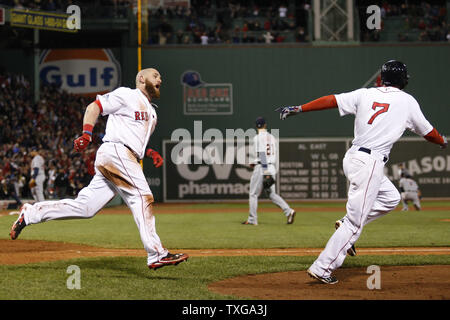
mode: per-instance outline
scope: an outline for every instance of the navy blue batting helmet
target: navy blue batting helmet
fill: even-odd
[[[407,72],[407,68],[405,64],[399,61],[395,60],[390,60],[384,63],[381,69],[381,80],[384,85],[397,87],[402,90],[408,83],[409,76]]]

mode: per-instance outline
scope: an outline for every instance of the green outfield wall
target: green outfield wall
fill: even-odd
[[[257,116],[265,116],[270,129],[279,129],[280,138],[321,138],[338,137],[351,138],[353,134],[353,116],[339,117],[337,110],[307,113],[283,122],[273,110],[280,106],[301,104],[324,95],[345,92],[373,84],[380,67],[388,59],[397,59],[406,63],[411,77],[406,91],[416,97],[425,115],[440,132],[450,135],[450,88],[448,79],[450,74],[450,44],[407,44],[401,45],[387,44],[343,46],[302,46],[298,45],[274,46],[184,46],[147,47],[143,49],[142,67],[155,67],[161,72],[163,80],[160,99],[155,101],[158,105],[158,124],[149,144],[156,149],[162,150],[162,140],[170,140],[175,129],[185,128],[194,136],[194,121],[201,121],[202,129],[200,136],[209,128],[217,128],[225,134],[225,129],[252,128]],[[135,77],[137,70],[137,48],[113,48],[112,52],[121,66],[122,85],[134,87]],[[0,55],[0,65],[11,71],[24,73],[32,78],[33,54],[11,50],[1,50]],[[163,170],[153,168],[150,161],[146,160],[143,166],[156,199],[162,199]],[[201,84],[197,86],[196,80],[200,80]]]
[[[161,106],[158,112],[160,120],[154,139],[169,138],[175,128],[192,128],[194,120],[202,120],[204,128],[212,127],[222,129],[239,127],[244,128],[252,127],[256,117],[261,115],[266,117],[271,128],[280,128],[280,137],[310,137],[353,136],[353,117],[340,118],[336,110],[305,114],[298,118],[281,122],[273,110],[279,106],[305,103],[323,95],[350,91],[365,85],[377,71],[382,63],[390,59],[399,59],[407,64],[411,79],[406,91],[416,97],[426,117],[439,129],[450,132],[450,107],[449,103],[450,89],[448,78],[450,74],[450,45],[422,46],[384,46],[322,47],[238,47],[148,48],[143,51],[143,67],[153,66],[160,70],[163,77],[162,97],[157,103]],[[186,70],[196,70],[205,84],[232,84],[232,114],[185,115],[183,111],[184,98],[181,77]],[[130,75],[130,83],[135,77]]]
[[[158,103],[158,126],[152,138],[151,144],[160,149],[162,139],[170,139],[172,132],[178,128],[186,128],[194,135],[194,121],[202,121],[203,132],[209,128],[218,128],[225,134],[225,130],[231,128],[253,128],[255,118],[260,115],[266,117],[269,127],[278,129],[281,138],[336,137],[353,137],[353,116],[340,118],[336,109],[306,114],[282,122],[273,110],[279,106],[305,103],[323,95],[350,91],[367,85],[372,86],[377,72],[382,64],[389,59],[397,59],[406,63],[411,77],[406,91],[416,97],[426,117],[442,132],[446,134],[450,133],[450,88],[448,78],[450,74],[450,45],[419,46],[415,45],[404,46],[382,45],[384,46],[316,47],[192,47],[188,48],[152,47],[143,50],[143,67],[155,67],[161,72],[163,79],[162,95]],[[224,106],[225,114],[217,107],[217,115],[205,106],[206,102],[200,102],[196,112],[186,112],[188,86],[181,80],[186,71],[195,71],[207,88],[229,90],[232,106]],[[150,183],[156,199],[163,199],[160,182],[167,181],[168,177],[163,178],[161,170],[153,169],[150,162],[145,162],[146,173],[158,183]],[[124,77],[131,84],[134,80],[134,72],[127,77],[124,73]],[[215,100],[207,92],[203,99]],[[200,100],[203,93],[199,90]],[[434,196],[431,191],[427,196]]]

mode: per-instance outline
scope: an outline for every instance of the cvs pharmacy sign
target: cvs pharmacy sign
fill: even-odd
[[[88,96],[93,96],[111,91],[120,86],[121,80],[121,71],[120,66],[109,49],[54,49],[44,51],[41,56],[39,73],[41,82],[45,84],[55,84],[70,93],[77,94],[82,94]]]

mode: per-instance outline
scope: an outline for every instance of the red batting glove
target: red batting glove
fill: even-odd
[[[86,149],[91,141],[92,141],[92,136],[85,132],[83,135],[74,140],[74,149],[76,152],[80,152]]]
[[[155,167],[157,168],[162,166],[164,161],[160,154],[154,150],[150,148],[148,150],[147,148],[146,155],[148,157],[153,158],[153,162]]]

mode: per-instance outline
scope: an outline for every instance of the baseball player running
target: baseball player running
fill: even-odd
[[[44,183],[46,178],[45,173],[45,161],[43,157],[39,153],[36,147],[33,147],[30,155],[33,157],[31,163],[31,178],[29,182],[30,191],[35,201],[45,201],[44,194]]]
[[[253,173],[250,180],[249,201],[249,215],[247,220],[242,224],[251,225],[257,225],[258,223],[257,210],[258,202],[258,198],[263,189],[267,194],[272,202],[282,209],[287,218],[287,224],[293,224],[296,212],[275,192],[275,187],[274,183],[277,170],[276,168],[277,158],[277,141],[275,137],[267,131],[267,125],[264,118],[258,117],[256,120],[256,126],[258,133],[253,139],[253,143],[255,158],[255,162],[251,165],[253,168]]]
[[[65,199],[58,201],[51,201],[39,202],[32,205],[26,204],[22,207],[18,218],[11,228],[10,236],[13,240],[17,238],[25,226],[58,219],[68,219],[91,218],[113,198],[118,191],[132,212],[134,219],[136,223],[145,249],[148,255],[147,262],[149,269],[156,269],[169,265],[175,265],[188,259],[188,255],[182,253],[172,254],[163,246],[156,232],[155,223],[155,217],[152,210],[153,196],[142,170],[139,160],[146,156],[152,157],[156,167],[160,167],[163,161],[159,154],[151,149],[146,149],[150,136],[153,132],[157,123],[156,106],[150,102],[160,96],[161,76],[157,69],[150,68],[141,70],[136,77],[136,89],[121,87],[109,93],[97,96],[97,100],[90,104],[85,111],[83,122],[83,135],[74,141],[74,149],[79,152],[85,150],[92,139],[93,128],[99,115],[108,116],[105,133],[102,144],[97,151],[95,163],[95,175],[88,186],[82,189],[75,200]]]
[[[409,211],[408,205],[408,201],[412,201],[414,206],[417,211],[421,210],[421,205],[420,201],[421,193],[417,184],[412,178],[409,174],[402,173],[401,178],[399,182],[399,187],[401,194],[402,204],[403,206],[402,211]]]
[[[428,141],[438,144],[444,149],[447,145],[447,140],[438,133],[424,116],[417,101],[410,95],[401,90],[408,84],[408,77],[406,65],[398,61],[391,60],[383,64],[381,71],[382,87],[364,88],[346,93],[325,96],[303,105],[278,108],[281,119],[304,112],[314,111],[333,108],[337,108],[341,116],[355,114],[354,137],[352,145],[347,151],[343,160],[343,167],[344,173],[350,182],[346,207],[347,212],[340,227],[336,230],[327,243],[325,248],[307,271],[310,276],[324,283],[333,284],[339,281],[333,276],[332,272],[341,266],[345,260],[347,251],[358,239],[364,226],[396,208],[400,200],[400,194],[394,185],[384,174],[384,166],[388,159],[390,151],[393,145],[402,135],[406,128],[423,137]]]

